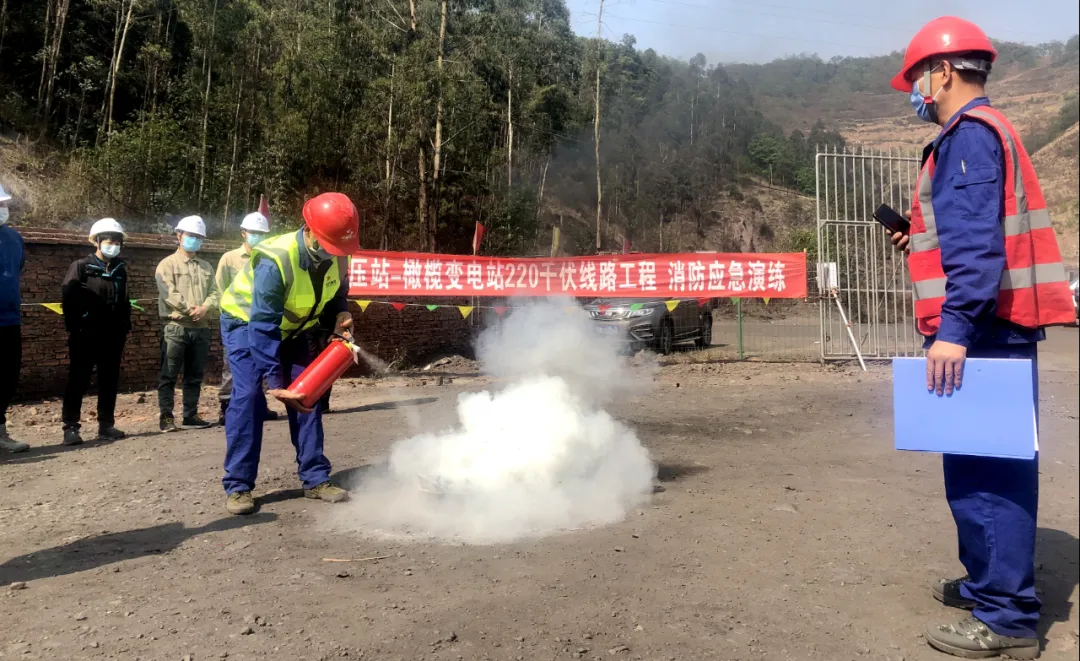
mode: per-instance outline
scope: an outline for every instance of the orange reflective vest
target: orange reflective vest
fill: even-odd
[[[1003,144],[1004,164],[1004,202],[1002,223],[1005,245],[1006,266],[1001,278],[996,310],[997,316],[1020,327],[1034,329],[1047,326],[1073,323],[1075,315],[1072,298],[1060,252],[1041,189],[1028,155],[1013,127],[998,110],[982,105],[964,113],[955,119],[943,132],[949,133],[963,117],[981,122],[993,130]],[[932,151],[925,160],[917,181],[911,217],[909,269],[914,288],[916,327],[923,336],[935,336],[940,326],[940,317],[946,292],[946,276],[943,269],[932,200],[932,180],[935,168],[935,155]]]

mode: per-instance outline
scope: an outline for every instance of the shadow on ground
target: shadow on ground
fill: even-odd
[[[686,464],[671,462],[659,462],[657,469],[657,480],[661,482],[671,482],[681,480],[702,473],[708,472],[711,468],[697,463],[691,464]]]
[[[420,406],[436,402],[439,398],[430,397],[416,399],[376,403],[341,409],[334,408],[328,414],[356,413],[373,411],[390,410],[415,406]]]
[[[1080,540],[1065,531],[1040,527],[1037,532],[1036,551],[1036,585],[1043,607],[1038,632],[1044,648],[1048,630],[1056,623],[1068,623],[1073,605],[1070,599],[1080,580]]]
[[[355,490],[363,484],[364,480],[381,474],[386,474],[387,468],[385,463],[378,464],[367,464],[356,467],[344,469],[333,473],[330,477],[331,482],[349,491]],[[259,507],[291,500],[304,498],[304,489],[278,489],[256,497],[256,503]]]
[[[0,463],[33,463],[58,454],[75,451],[91,451],[96,448],[124,442],[138,438],[162,435],[160,431],[147,431],[128,434],[124,439],[114,440],[98,439],[89,434],[84,437],[85,441],[82,445],[72,446],[61,445],[58,437],[55,444],[35,446],[24,452],[16,454],[5,453],[0,455]]]
[[[0,565],[0,585],[20,581],[24,582],[77,573],[132,559],[170,552],[186,541],[202,534],[219,532],[276,521],[277,516],[272,514],[259,514],[248,517],[230,517],[217,520],[200,527],[188,528],[179,522],[120,532],[86,537],[67,544],[32,552],[9,560]]]

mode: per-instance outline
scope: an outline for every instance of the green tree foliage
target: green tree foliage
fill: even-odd
[[[466,252],[476,220],[489,225],[487,251],[522,254],[547,249],[550,225],[596,206],[592,129],[596,70],[601,72],[601,150],[606,248],[617,248],[626,236],[640,249],[659,249],[660,226],[676,217],[695,219],[701,232],[713,216],[709,207],[721,191],[736,191],[741,176],[754,175],[809,193],[813,191],[814,155],[820,146],[842,146],[842,138],[819,121],[808,133],[787,133],[763,117],[754,97],[771,94],[813,95],[840,81],[850,89],[876,90],[891,72],[892,58],[831,61],[795,57],[758,68],[712,66],[700,55],[682,63],[639,48],[632,37],[602,42],[573,35],[565,0],[42,0],[5,3],[0,30],[0,130],[27,135],[50,154],[52,178],[67,177],[81,186],[66,208],[52,207],[53,221],[111,214],[146,230],[195,211],[210,219],[213,233],[233,233],[239,218],[267,194],[275,222],[296,224],[303,200],[323,190],[341,190],[362,206],[364,246]],[[565,227],[563,249],[591,252],[590,232]],[[1075,40],[1041,56],[1067,58],[1076,52]]]

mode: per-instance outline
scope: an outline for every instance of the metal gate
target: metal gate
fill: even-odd
[[[818,243],[816,274],[818,278],[821,358],[827,360],[856,358],[853,339],[863,358],[878,359],[915,355],[921,351],[921,339],[914,330],[912,292],[904,258],[892,248],[882,228],[872,217],[877,205],[886,204],[901,212],[910,209],[920,158],[908,155],[845,149],[841,151],[826,151],[816,155],[816,194]],[[845,326],[845,316],[851,332]]]

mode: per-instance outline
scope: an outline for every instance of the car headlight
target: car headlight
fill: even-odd
[[[647,317],[653,314],[656,308],[639,308],[641,309],[631,310],[628,315],[631,318]]]

